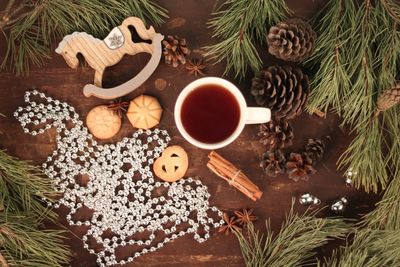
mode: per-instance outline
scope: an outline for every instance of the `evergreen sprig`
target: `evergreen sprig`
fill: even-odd
[[[400,23],[400,8],[398,4],[395,1],[391,0],[381,0],[382,5],[383,5],[388,13],[391,17],[396,23]]]
[[[237,232],[235,233],[238,238],[246,266],[256,267],[267,266],[281,267],[292,266],[304,266],[310,264],[316,263],[315,255],[316,255],[315,249],[325,244],[330,240],[337,238],[343,238],[349,229],[349,224],[342,219],[336,218],[315,218],[316,212],[307,212],[301,215],[294,213],[292,203],[292,207],[283,224],[280,231],[275,236],[272,232],[270,222],[267,220],[265,235],[256,230],[252,224],[248,225],[246,233]]]
[[[367,267],[397,267],[400,261],[400,246],[398,246],[400,239],[400,235],[398,230],[386,230],[368,229],[366,230],[356,232],[352,243],[335,251],[331,257],[319,262],[318,266],[323,267]]]
[[[27,163],[28,162],[21,161],[9,155],[4,151],[0,150],[0,212],[4,212],[7,216],[8,213],[23,212],[40,216],[46,215],[54,218],[54,213],[50,212],[43,204],[42,197],[51,200],[55,195],[51,182],[47,179],[45,179],[43,173],[38,168]]]
[[[63,266],[69,262],[70,253],[66,245],[63,244],[63,231],[40,229],[42,219],[27,213],[14,213],[6,216],[0,213],[0,264],[3,260],[2,266],[23,266],[40,267],[55,266],[53,267]]]
[[[312,78],[312,84],[313,90],[310,95],[308,109],[311,113],[318,109],[326,111],[331,107],[343,120],[343,125],[349,125],[356,134],[355,138],[339,160],[339,165],[342,169],[351,167],[357,174],[353,180],[356,187],[363,187],[367,191],[377,192],[379,188],[386,188],[391,176],[388,172],[387,163],[391,155],[399,152],[399,139],[395,137],[397,133],[389,129],[387,116],[383,119],[372,119],[376,111],[376,99],[380,92],[387,90],[394,86],[398,77],[400,53],[400,36],[395,11],[400,9],[398,4],[388,0],[373,1],[365,0],[359,5],[355,1],[339,0],[330,0],[318,17],[317,31],[319,35],[313,55],[308,61],[309,65],[315,72]],[[392,120],[399,120],[398,115],[391,112]],[[391,145],[387,144],[387,139],[391,139]]]
[[[393,179],[381,200],[377,205],[376,209],[365,216],[361,222],[355,225],[347,224],[341,219],[335,218],[320,219],[314,217],[318,211],[301,215],[293,215],[293,206],[278,234],[274,235],[271,230],[268,222],[265,234],[261,234],[250,224],[246,235],[239,232],[236,233],[246,265],[247,266],[302,266],[309,265],[323,267],[383,267],[397,267],[400,260],[400,249],[398,245],[400,241],[400,199],[398,195],[400,188],[400,179]],[[347,244],[333,251],[332,256],[319,260],[315,258],[315,249],[325,244],[332,238],[344,238],[348,239]],[[400,178],[399,166],[393,176]],[[400,155],[398,154],[396,160],[400,160]]]
[[[97,37],[102,38],[106,36],[111,28],[120,24],[124,18],[131,16],[136,16],[145,21],[157,24],[162,23],[168,12],[165,9],[149,0],[132,0],[124,1],[110,0],[106,1],[98,0],[74,0],[70,1],[58,0],[25,0],[21,1],[9,0],[4,12],[0,12],[0,29],[3,33],[7,42],[7,48],[3,59],[0,66],[0,69],[4,69],[9,68],[19,74],[28,72],[31,64],[39,66],[43,64],[44,59],[49,58],[52,51],[52,46],[55,42],[60,41],[62,37],[75,31],[85,31]]]
[[[400,176],[397,176],[395,180],[392,181],[386,190],[384,195],[382,199],[378,204],[376,208],[365,216],[362,225],[369,228],[374,229],[392,230],[396,230],[400,233],[400,198],[397,196],[400,189],[400,184],[399,180]]]
[[[42,198],[52,201],[56,194],[49,179],[46,179],[40,169],[31,165],[27,162],[21,161],[9,155],[4,151],[0,151],[0,265],[5,267],[10,266],[30,266],[34,267],[57,266],[62,266],[69,262],[70,253],[68,249],[63,243],[63,231],[53,230],[49,229],[43,230],[43,220],[56,219],[56,214],[47,208],[42,201]]]
[[[398,245],[400,241],[400,199],[397,194],[400,190],[400,168],[398,164],[400,161],[400,154],[390,156],[392,163],[389,163],[393,170],[392,174],[394,178],[390,183],[383,196],[381,201],[379,202],[374,210],[367,214],[354,230],[349,234],[352,234],[352,242],[334,251],[333,255],[323,261],[320,261],[318,266],[325,267],[348,267],[346,266],[362,267],[366,266],[371,267],[398,267],[400,260],[400,248]],[[396,126],[399,126],[400,122],[396,121]],[[397,162],[397,167],[392,165]]]
[[[216,11],[212,14],[212,18],[208,21],[208,25],[213,31],[212,37],[220,39],[218,43],[206,47],[207,51],[206,56],[208,56],[217,63],[226,60],[226,68],[224,74],[225,75],[231,70],[235,72],[235,77],[243,78],[246,74],[249,66],[254,72],[257,71],[263,66],[255,45],[265,43],[266,33],[268,27],[277,23],[284,19],[287,15],[291,13],[284,0],[227,0],[216,8]]]

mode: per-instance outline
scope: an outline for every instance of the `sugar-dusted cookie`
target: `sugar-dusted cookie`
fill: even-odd
[[[165,149],[160,157],[154,162],[153,167],[154,172],[156,176],[165,181],[170,182],[174,182],[182,178],[185,174],[188,168],[188,158],[187,154],[183,148],[179,146],[170,146]]]
[[[146,130],[156,126],[159,122],[163,111],[158,100],[154,97],[146,95],[140,95],[131,101],[127,112],[127,116],[133,127]]]
[[[121,118],[114,112],[105,105],[101,105],[94,108],[89,112],[86,119],[86,123],[89,130],[91,134],[95,137],[99,139],[107,139],[112,137],[117,134],[121,127]]]

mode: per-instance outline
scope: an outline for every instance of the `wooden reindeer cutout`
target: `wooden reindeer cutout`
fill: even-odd
[[[62,56],[70,67],[76,69],[80,63],[76,54],[81,53],[89,65],[95,70],[94,85],[88,84],[85,86],[83,92],[86,97],[94,96],[104,99],[111,99],[123,96],[134,90],[147,80],[155,70],[159,63],[162,53],[161,42],[164,36],[155,32],[153,27],[146,28],[142,20],[136,17],[129,17],[122,22],[122,25],[115,27],[104,40],[97,39],[90,35],[84,32],[75,32],[64,37],[55,51]],[[102,89],[102,79],[105,68],[117,64],[125,54],[133,55],[143,52],[151,54],[151,58],[147,64],[135,77],[123,84],[114,88]],[[134,26],[140,38],[144,40],[152,40],[151,44],[144,42],[136,43],[132,41],[131,33],[128,26]]]

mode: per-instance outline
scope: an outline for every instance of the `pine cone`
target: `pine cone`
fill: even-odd
[[[252,85],[251,92],[258,104],[271,109],[273,115],[277,120],[284,117],[289,120],[300,114],[307,101],[310,90],[309,87],[309,81],[308,77],[301,69],[288,66],[284,67],[278,66],[270,66],[265,70],[258,72],[252,81]]]
[[[302,180],[308,180],[308,175],[312,174],[316,172],[312,165],[312,160],[304,154],[292,153],[291,153],[289,158],[287,161],[286,165],[287,171],[289,175],[289,178],[297,182],[297,181]]]
[[[263,156],[263,160],[262,160],[260,165],[261,167],[268,176],[274,177],[278,174],[284,173],[285,167],[286,162],[285,157],[282,151],[282,150],[277,149],[279,150],[270,150],[266,152]]]
[[[385,111],[394,106],[400,103],[400,84],[396,84],[395,87],[392,88],[381,93],[378,98],[377,103],[377,110],[378,112]]]
[[[316,34],[308,23],[300,19],[290,19],[285,22],[282,22],[270,28],[269,33],[267,37],[268,49],[269,53],[280,59],[287,61],[292,61],[297,62],[302,61],[308,57],[312,52],[315,42],[316,38]]]
[[[324,152],[325,147],[325,143],[320,139],[308,139],[308,142],[305,148],[305,152],[306,156],[313,160],[312,161],[314,167],[316,163],[322,159]]]
[[[288,146],[292,145],[292,141],[294,136],[292,127],[290,125],[287,121],[282,119],[277,121],[273,120],[267,123],[260,125],[258,136],[260,137],[260,142],[264,144],[267,148],[272,149],[282,149]]]
[[[178,67],[179,63],[184,64],[186,63],[186,56],[190,54],[191,51],[188,48],[186,43],[186,39],[182,38],[180,38],[177,36],[172,36],[168,35],[166,39],[162,42],[164,46],[163,53],[165,58],[165,62],[168,64],[172,64],[173,67]]]

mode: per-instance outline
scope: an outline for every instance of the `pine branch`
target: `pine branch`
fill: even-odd
[[[149,0],[143,0],[139,1],[135,0],[122,1],[112,0],[107,1],[95,0],[66,1],[60,0],[38,0],[34,1],[28,0],[23,0],[18,7],[15,7],[16,13],[6,9],[7,16],[6,22],[3,15],[3,25],[0,21],[0,30],[6,33],[7,49],[0,67],[0,69],[10,69],[14,71],[18,74],[28,73],[30,64],[41,66],[46,58],[49,58],[52,50],[52,45],[66,35],[75,31],[84,31],[100,38],[105,37],[109,32],[111,28],[119,25],[124,18],[131,16],[138,16],[143,20],[158,24],[163,22],[163,18],[167,17],[166,10]],[[13,7],[14,3],[9,2]]]
[[[347,27],[352,24],[354,13],[357,11],[353,1],[339,0],[341,1],[329,1],[325,8],[321,12],[318,16],[320,22],[317,28],[319,32],[315,47],[314,52],[307,62],[310,67],[317,70],[312,80],[312,87],[314,88],[311,92],[308,102],[307,109],[312,113],[316,110],[322,110],[326,113],[330,105],[340,114],[342,110],[341,104],[345,94],[343,93],[350,89],[350,78],[348,72],[347,55],[346,46],[350,40],[350,32]]]
[[[9,24],[10,18],[11,16],[12,18],[11,10],[13,7],[15,3],[15,0],[9,0],[9,1],[6,6],[4,11],[0,13],[1,14],[0,29],[1,30],[7,25]]]
[[[164,18],[168,18],[167,12],[168,11],[159,5],[149,0],[134,1],[132,0],[126,2],[129,11],[132,14],[141,18],[145,21],[148,21],[157,25],[159,25],[163,23],[164,22]]]
[[[392,87],[396,82],[398,74],[400,54],[400,35],[397,24],[382,1],[375,1],[365,0],[358,6],[352,1],[340,1],[330,0],[321,14],[317,28],[319,35],[314,53],[308,62],[316,71],[312,79],[313,90],[309,98],[308,110],[312,112],[316,109],[327,111],[331,106],[343,120],[343,125],[348,124],[357,135],[351,144],[339,160],[339,167],[344,168],[351,168],[358,173],[353,182],[358,187],[364,186],[365,190],[377,192],[378,188],[385,188],[392,175],[386,169],[388,157],[383,151],[388,147],[385,142],[385,136],[397,143],[400,142],[391,135],[398,135],[391,131],[387,132],[384,125],[371,119],[376,112],[376,97],[382,91]]]
[[[26,214],[15,214],[6,216],[5,218],[4,214],[0,214],[0,252],[6,262],[10,266],[23,266],[42,267],[49,266],[60,267],[68,263],[70,255],[70,253],[65,245],[63,245],[62,237],[63,231],[51,230],[39,230],[40,222],[37,217]]]
[[[389,17],[384,15],[384,9],[379,5],[374,8],[368,6],[368,1],[359,11],[356,21],[361,21],[365,22],[355,28],[354,32],[359,32],[359,36],[355,36],[354,46],[349,48],[351,50],[361,54],[364,52],[364,57],[358,59],[362,64],[363,68],[357,67],[360,64],[354,64],[354,68],[351,71],[355,77],[352,88],[347,92],[347,96],[343,102],[343,110],[342,115],[344,122],[349,123],[357,130],[357,135],[350,146],[342,156],[339,165],[342,166],[349,166],[358,173],[354,180],[354,184],[358,187],[363,186],[367,192],[372,191],[377,192],[380,185],[384,190],[389,180],[389,176],[386,170],[387,163],[387,159],[383,152],[384,146],[384,131],[382,127],[385,125],[375,121],[370,125],[371,118],[375,112],[375,96],[380,91],[391,87],[395,83],[395,79],[398,67],[398,60],[400,57],[400,51],[396,46],[400,44],[400,36],[396,28],[397,24],[392,22]],[[369,44],[376,42],[379,44],[378,57],[375,57],[373,64],[368,62],[367,58],[371,60],[374,58],[375,48]],[[396,147],[400,145],[399,139],[395,139],[391,147]],[[392,129],[389,133],[389,138],[398,135]],[[382,30],[379,30],[378,25],[382,26]],[[352,62],[357,62],[355,57]]]
[[[28,164],[28,163],[13,158],[3,151],[0,151],[0,203],[5,214],[17,212],[25,212],[36,215],[41,217],[48,216],[55,219],[55,214],[47,209],[41,200],[44,197],[51,200],[55,195],[51,182],[47,179],[45,179],[41,171],[37,168]]]
[[[357,174],[353,179],[353,185],[357,188],[363,186],[367,192],[372,191],[376,193],[381,185],[383,190],[387,185],[389,178],[385,168],[386,166],[384,155],[382,153],[383,133],[378,120],[374,120],[369,124],[362,124],[356,127],[357,129],[357,135],[349,146],[339,159],[339,168],[344,168],[349,167]]]
[[[392,0],[382,0],[380,1],[385,9],[391,17],[395,23],[396,22],[398,25],[400,22],[400,9],[398,5]]]
[[[57,266],[62,266],[68,263],[70,255],[69,251],[62,241],[62,237],[63,231],[50,230],[42,230],[43,222],[46,219],[55,219],[57,215],[44,206],[41,200],[43,198],[50,200],[55,197],[55,192],[50,181],[44,178],[42,173],[38,168],[10,156],[5,152],[0,150],[0,263],[2,267],[13,266],[30,266],[34,267]]]
[[[376,92],[375,75],[374,67],[376,64],[376,60],[374,57],[374,49],[370,44],[375,42],[378,34],[378,23],[377,13],[374,6],[372,8],[370,1],[367,0],[359,7],[354,20],[363,23],[353,23],[350,30],[353,37],[352,41],[348,43],[348,59],[351,63],[348,69],[349,76],[352,77],[352,83],[351,90],[346,91],[343,101],[343,111],[341,115],[343,119],[343,123],[353,126],[362,124],[368,122],[374,112],[374,104],[373,97]]]
[[[330,258],[319,264],[319,266],[330,267],[345,267],[349,266],[362,267],[366,266],[370,267],[393,266],[397,266],[400,261],[400,249],[398,245],[400,241],[400,199],[398,195],[400,188],[400,138],[397,133],[400,128],[400,122],[397,117],[400,111],[400,106],[396,108],[386,111],[383,117],[383,121],[390,136],[388,146],[389,151],[385,166],[390,170],[390,174],[393,178],[385,192],[381,201],[377,204],[376,208],[365,216],[359,226],[354,232],[353,243],[339,249]]]
[[[378,204],[376,208],[365,216],[363,223],[367,227],[375,229],[400,230],[400,198],[398,197],[398,193],[400,189],[400,177],[398,174],[395,179],[390,183],[384,194],[382,200]]]
[[[358,8],[354,5],[353,1],[330,1],[322,12],[323,15],[317,28],[320,33],[313,56],[308,61],[312,67],[317,68],[316,73],[311,81],[315,89],[311,92],[308,108],[312,113],[316,108],[326,112],[329,106],[333,106],[335,110],[344,119],[344,123],[353,125],[369,119],[373,108],[373,102],[371,97],[373,94],[375,76],[373,67],[375,63],[373,56],[373,51],[371,45],[375,40],[376,29],[371,25],[377,25],[375,13],[371,11],[372,7],[368,4],[364,3]]]
[[[244,78],[249,66],[254,71],[260,70],[262,63],[255,46],[256,43],[261,44],[265,43],[266,33],[268,27],[275,24],[284,19],[286,15],[291,13],[284,0],[262,0],[258,1],[254,0],[227,0],[221,5],[220,5],[212,15],[213,17],[208,21],[208,25],[213,31],[212,37],[222,39],[218,43],[205,47],[209,51],[205,54],[218,63],[225,59],[227,63],[224,76],[231,70],[235,72],[235,77]]]
[[[382,198],[382,199],[374,210],[365,216],[363,224],[371,228],[393,230],[400,230],[400,199],[398,195],[400,191],[400,168],[399,164],[400,160],[400,137],[397,132],[400,128],[400,122],[398,119],[398,115],[400,111],[400,106],[386,112],[385,113],[383,119],[390,137],[392,138],[388,140],[387,148],[388,150],[388,156],[384,166],[388,166],[390,176],[393,177]]]
[[[240,35],[240,31],[236,36],[233,36],[226,39],[217,44],[206,48],[208,51],[206,55],[207,56],[216,63],[226,60],[226,67],[224,75],[228,74],[229,70],[234,69],[235,71],[235,77],[244,77],[247,71],[247,66],[254,70],[260,69],[262,63],[259,57],[255,47],[248,35],[243,34],[241,38],[237,36]],[[230,56],[226,56],[228,52],[225,50],[229,50]]]
[[[247,266],[272,266],[276,267],[297,266],[302,266],[317,262],[314,258],[316,254],[315,249],[325,244],[330,240],[337,238],[343,238],[349,229],[349,225],[342,220],[344,219],[331,218],[327,219],[314,217],[317,212],[307,213],[300,215],[293,213],[293,202],[292,207],[278,234],[273,235],[269,221],[267,221],[265,235],[255,230],[252,224],[249,224],[246,235],[240,232],[236,232],[244,259]]]
[[[331,258],[327,259],[323,262],[319,262],[318,266],[329,267],[349,267],[347,266],[356,267],[383,267],[381,266],[390,267],[396,267],[400,261],[400,246],[398,246],[400,239],[400,232],[395,230],[383,230],[367,229],[356,233],[352,244],[342,248],[335,252]]]

